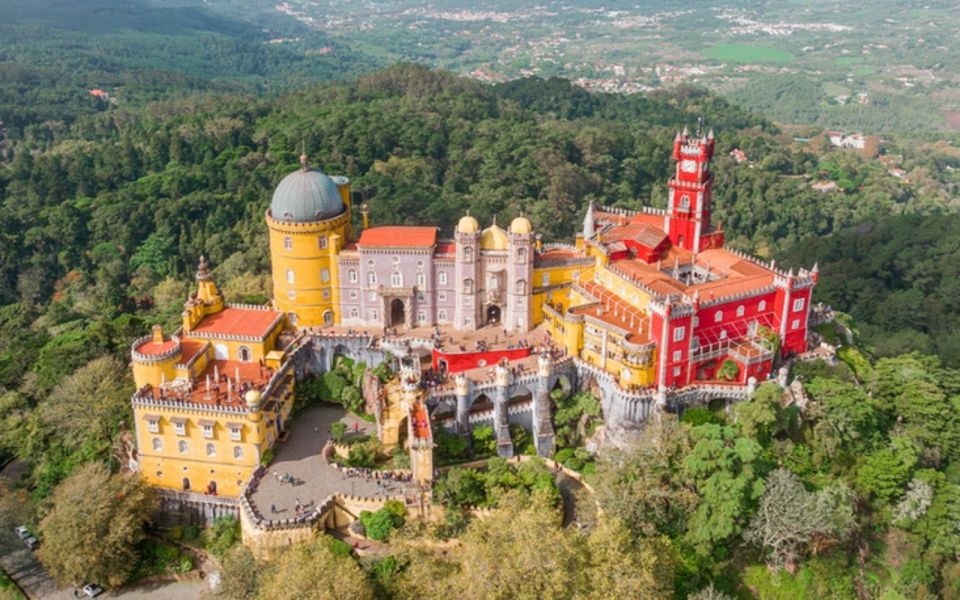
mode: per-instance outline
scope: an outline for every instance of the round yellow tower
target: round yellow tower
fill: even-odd
[[[307,168],[307,156],[301,155],[301,169],[286,176],[277,187],[265,217],[270,234],[270,247],[274,296],[277,308],[288,314],[290,322],[299,327],[320,327],[339,323],[339,280],[337,256],[350,231],[350,196],[349,181],[343,177],[331,178],[319,171]]]

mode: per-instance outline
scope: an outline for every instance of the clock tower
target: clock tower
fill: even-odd
[[[673,157],[676,162],[676,172],[669,182],[669,195],[667,221],[667,231],[672,245],[695,252],[723,245],[723,232],[712,228],[710,219],[711,207],[711,192],[713,177],[709,167],[709,162],[713,155],[715,142],[712,130],[704,136],[699,130],[696,135],[691,137],[685,127],[683,132],[677,134],[674,144]]]

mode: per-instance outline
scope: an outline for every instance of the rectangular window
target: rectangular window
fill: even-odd
[[[180,436],[186,435],[185,426],[185,422],[181,421],[174,422],[175,428],[175,433]]]
[[[322,249],[326,249],[328,245],[328,238],[325,236],[320,236],[319,239],[319,248]]]
[[[358,282],[358,277],[357,272],[355,269],[351,269],[348,273],[349,282],[354,284]]]
[[[159,433],[159,420],[147,420],[149,433]]]
[[[417,315],[418,323],[423,324],[425,324],[427,320],[425,311],[421,310],[419,310]]]
[[[438,274],[438,284],[441,285],[446,285],[447,283],[447,275],[446,271],[439,271]]]
[[[794,319],[791,325],[791,329],[795,330],[800,328],[800,320],[798,319]]]
[[[799,311],[803,310],[805,303],[804,304],[805,299],[801,297],[794,300],[793,305],[793,311]]]
[[[542,286],[546,287],[550,285],[550,273],[546,272],[542,274]]]
[[[323,299],[329,299],[330,297],[330,288],[323,288],[322,291],[322,295]]]
[[[766,302],[765,300],[761,300],[758,304],[758,310],[760,311],[764,311],[766,308]]]
[[[682,350],[677,350],[673,352],[673,360],[674,362],[678,362],[682,360],[682,356],[683,356]]]
[[[203,431],[203,436],[206,438],[212,438],[213,436],[213,426],[208,424],[204,424],[202,427]]]
[[[292,250],[293,246],[292,238],[288,237],[284,237],[284,249],[287,250]]]
[[[674,328],[673,333],[673,341],[676,342],[682,341],[685,337],[685,327],[682,326]]]
[[[446,310],[442,309],[438,311],[438,320],[441,321],[446,321],[447,319],[447,315]]]
[[[375,322],[378,318],[378,314],[377,310],[370,310],[369,315],[370,313],[370,320]]]
[[[359,312],[357,308],[351,308],[350,313],[351,318],[355,318],[353,319],[359,318]]]
[[[236,427],[230,429],[230,439],[233,441],[241,441],[241,429]]]
[[[678,377],[681,375],[682,369],[681,367],[674,367],[672,372],[674,377]]]
[[[325,283],[330,281],[330,274],[329,269],[326,269],[326,268],[321,270],[321,282]]]
[[[288,299],[293,300],[295,299],[295,291],[293,290],[289,290],[287,296],[288,294]]]
[[[441,301],[446,301],[447,298],[446,293],[447,292],[441,291],[439,292],[438,293],[438,299]]]

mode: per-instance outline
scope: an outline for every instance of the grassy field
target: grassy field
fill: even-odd
[[[794,56],[789,52],[775,48],[740,44],[719,44],[705,49],[701,53],[707,58],[723,61],[748,64],[749,63],[765,63],[788,64],[794,60]]]
[[[842,56],[834,59],[834,63],[839,66],[845,66],[849,65],[860,64],[864,62],[864,58],[859,56]]]

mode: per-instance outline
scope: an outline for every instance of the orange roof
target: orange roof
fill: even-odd
[[[420,439],[426,439],[429,435],[429,426],[427,413],[423,405],[418,402],[414,402],[411,406],[411,417],[415,438]]]
[[[136,351],[144,355],[151,356],[157,356],[165,353],[171,350],[176,346],[176,342],[172,338],[161,343],[155,343],[152,339],[146,341],[137,348]]]
[[[181,364],[187,364],[199,353],[206,343],[205,341],[184,340],[181,345]]]
[[[571,308],[570,313],[588,315],[603,322],[628,332],[627,340],[635,344],[642,344],[651,341],[649,337],[649,319],[647,314],[633,306],[619,296],[592,281],[582,281],[581,285],[586,292],[598,300],[598,304]]]
[[[244,406],[243,392],[244,388],[252,388],[262,391],[271,376],[271,370],[254,362],[245,362],[229,360],[214,360],[209,362],[204,371],[193,380],[193,389],[183,393],[182,400],[200,404],[228,406]],[[160,390],[155,387],[152,391],[155,397],[160,397]],[[211,389],[207,390],[206,382],[209,375]],[[239,373],[240,385],[238,386],[236,377]],[[227,378],[232,382],[228,387]],[[228,395],[228,388],[233,393]]]
[[[363,232],[358,242],[359,247],[430,247],[436,244],[437,228],[424,226],[382,226],[368,229]]]
[[[204,318],[188,335],[195,336],[215,336],[232,335],[248,337],[265,338],[273,329],[283,315],[279,311],[229,307],[219,312]]]
[[[610,241],[631,240],[635,241],[644,246],[654,249],[661,245],[667,239],[667,235],[661,228],[645,223],[637,225],[619,226],[613,228],[608,232],[604,234],[602,238],[604,242]]]

